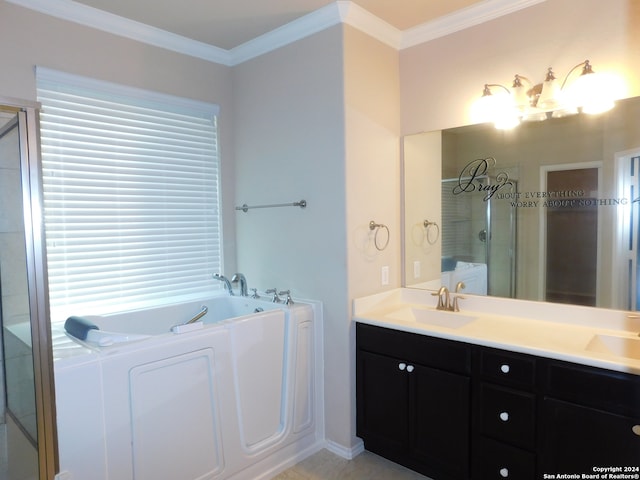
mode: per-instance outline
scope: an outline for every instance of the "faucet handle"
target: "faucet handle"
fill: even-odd
[[[290,290],[284,290],[280,292],[279,291],[278,295],[286,295],[286,300],[283,302],[287,305],[291,305],[294,303],[290,295]]]
[[[257,288],[251,288],[252,293],[251,296],[252,299],[259,299],[260,297],[257,292]]]
[[[274,287],[274,288],[266,290],[265,291],[266,294],[273,294],[273,296],[271,300],[274,303],[280,303],[281,301],[279,297],[278,298],[277,288]]]

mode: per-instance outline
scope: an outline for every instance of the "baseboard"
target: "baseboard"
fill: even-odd
[[[364,451],[364,444],[362,440],[358,439],[355,445],[349,448],[329,440],[326,441],[325,448],[329,451],[345,459],[350,460],[354,458],[358,455]]]

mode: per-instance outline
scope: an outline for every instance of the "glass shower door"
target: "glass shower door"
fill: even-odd
[[[464,178],[442,179],[442,243],[443,271],[452,270],[459,261],[487,265],[487,295],[515,298],[515,253],[516,231],[516,209],[507,201],[486,198],[488,193],[479,189],[461,194],[455,194],[455,188]],[[479,177],[474,180],[484,186],[490,185],[491,177]],[[514,191],[517,190],[517,181],[512,181]]]
[[[0,319],[2,342],[2,372],[4,379],[2,387],[2,411],[0,431],[0,477],[8,480],[38,478],[37,434],[34,374],[27,267],[22,184],[20,136],[20,112],[0,112],[0,230]]]

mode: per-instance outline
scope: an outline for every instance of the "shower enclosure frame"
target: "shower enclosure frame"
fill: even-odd
[[[492,261],[492,239],[494,226],[493,223],[494,198],[489,198],[483,201],[486,205],[484,209],[484,219],[485,229],[478,232],[472,232],[472,235],[476,233],[483,244],[484,242],[484,262],[487,266],[487,295],[495,295],[492,291],[493,283],[491,278],[494,268]],[[509,238],[508,253],[508,273],[509,275],[508,298],[516,298],[517,292],[517,248],[517,210],[514,206],[509,209],[509,229],[508,234]],[[445,184],[452,183],[457,183],[463,180],[470,181],[469,177],[441,178],[441,189]],[[477,181],[484,181],[487,185],[491,184],[492,176],[483,175],[474,179]],[[517,192],[518,184],[517,180],[511,180],[513,191]],[[486,195],[485,193],[477,192],[478,196]],[[445,228],[445,221],[443,217],[443,228]],[[484,233],[484,240],[480,238]],[[444,209],[444,198],[442,204]]]
[[[24,219],[27,278],[29,291],[29,302],[33,355],[37,428],[38,462],[39,480],[52,480],[59,471],[55,414],[55,395],[53,369],[53,362],[49,308],[44,227],[42,212],[43,201],[42,190],[38,111],[38,103],[0,96],[0,108],[16,112],[19,120],[20,136],[20,165]]]

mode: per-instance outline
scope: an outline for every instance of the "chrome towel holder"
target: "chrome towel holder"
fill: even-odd
[[[259,205],[251,206],[244,204],[241,206],[236,206],[234,210],[241,210],[246,213],[250,209],[268,208],[283,207],[293,206],[294,207],[299,207],[302,209],[306,208],[307,204],[306,200],[302,200],[290,203],[273,204],[263,205]]]
[[[375,230],[374,239],[374,244],[377,250],[381,251],[385,249],[388,245],[390,238],[390,234],[389,229],[386,225],[377,223],[373,220],[369,222],[369,227],[371,231]],[[387,237],[386,240],[382,246],[379,243],[378,234],[381,229],[385,229]]]

